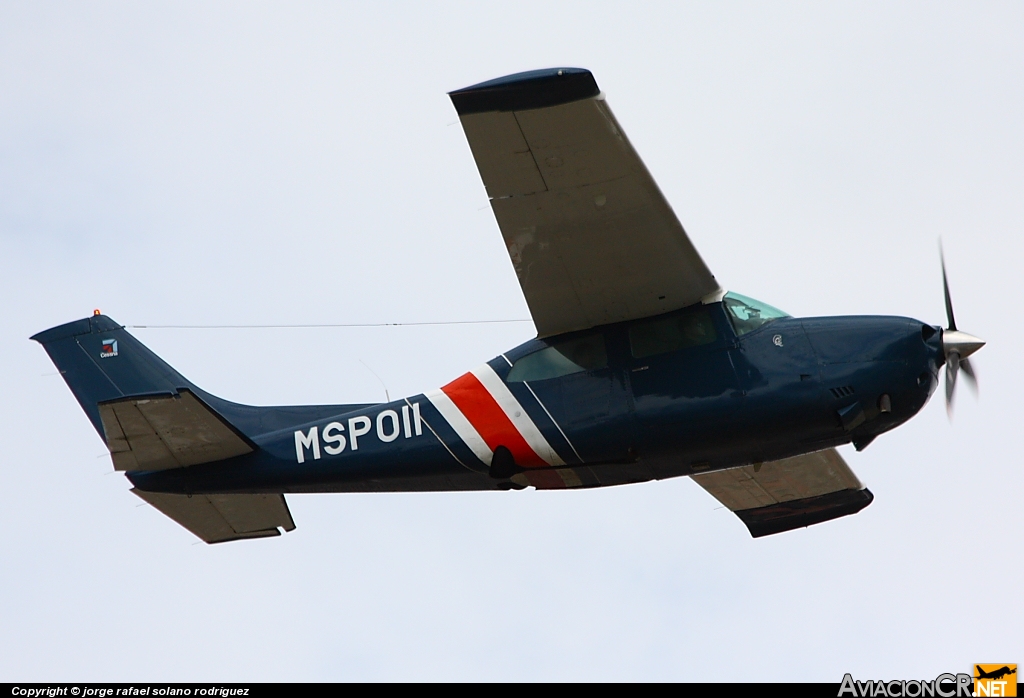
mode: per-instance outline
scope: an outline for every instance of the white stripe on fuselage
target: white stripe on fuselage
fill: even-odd
[[[473,370],[472,374],[476,377],[499,406],[527,443],[540,458],[549,465],[554,466],[564,465],[564,462],[546,439],[501,378],[497,374],[490,365],[485,364]]]
[[[470,422],[449,397],[442,390],[435,390],[423,394],[444,418],[458,435],[480,460],[489,466],[493,456],[493,452]]]

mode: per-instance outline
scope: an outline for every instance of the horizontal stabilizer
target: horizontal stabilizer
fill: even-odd
[[[158,493],[132,489],[132,492],[187,529],[207,543],[216,543],[251,538],[259,538],[280,535],[280,527],[287,531],[294,530],[295,526],[283,495],[277,494],[227,494],[193,495]]]
[[[252,452],[254,447],[192,393],[185,389],[175,395],[163,395],[124,398],[99,404],[98,408],[106,442],[116,471],[158,470],[183,467],[226,459]]]
[[[861,483],[834,448],[787,459],[691,476],[694,480],[720,502],[740,517],[754,538],[808,526],[859,512],[871,503],[873,496]]]

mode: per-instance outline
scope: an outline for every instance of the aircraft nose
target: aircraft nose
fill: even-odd
[[[942,336],[942,346],[944,355],[947,359],[951,353],[955,353],[959,355],[960,359],[965,359],[984,346],[986,342],[970,334],[956,330],[944,330]]]

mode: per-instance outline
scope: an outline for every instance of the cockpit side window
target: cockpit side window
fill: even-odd
[[[629,338],[632,356],[636,359],[712,343],[717,339],[717,333],[711,316],[707,308],[700,308],[695,311],[638,323],[629,328]]]
[[[581,372],[608,368],[608,359],[604,336],[600,334],[592,334],[586,336],[555,342],[543,349],[518,359],[512,367],[506,379],[507,383],[544,380]]]
[[[776,319],[790,317],[787,313],[760,301],[735,293],[730,292],[725,295],[723,302],[730,320],[737,335],[741,336],[754,330]]]

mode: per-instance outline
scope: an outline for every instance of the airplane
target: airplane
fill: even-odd
[[[947,406],[952,404],[958,373],[977,383],[969,357],[985,343],[957,329],[942,259],[947,329],[904,317],[872,316],[796,318],[772,306],[723,288],[709,270],[615,118],[589,70],[554,68],[511,75],[450,92],[535,325],[536,337],[478,366],[439,389],[385,403],[260,407],[228,402],[193,385],[108,316],[99,314],[46,330],[31,337],[43,346],[108,448],[116,471],[124,472],[135,494],[209,544],[278,535],[296,528],[283,495],[292,493],[580,489],[689,476],[742,521],[754,538],[775,534],[858,513],[874,499],[835,449],[851,442],[858,451],[912,417],[929,401],[945,365]]]
[[[1009,675],[1016,673],[1016,668],[1010,670],[1009,666],[1004,666],[990,672],[983,671],[980,665],[976,665],[976,669],[978,673],[974,678],[983,679],[990,679],[997,680]]]

